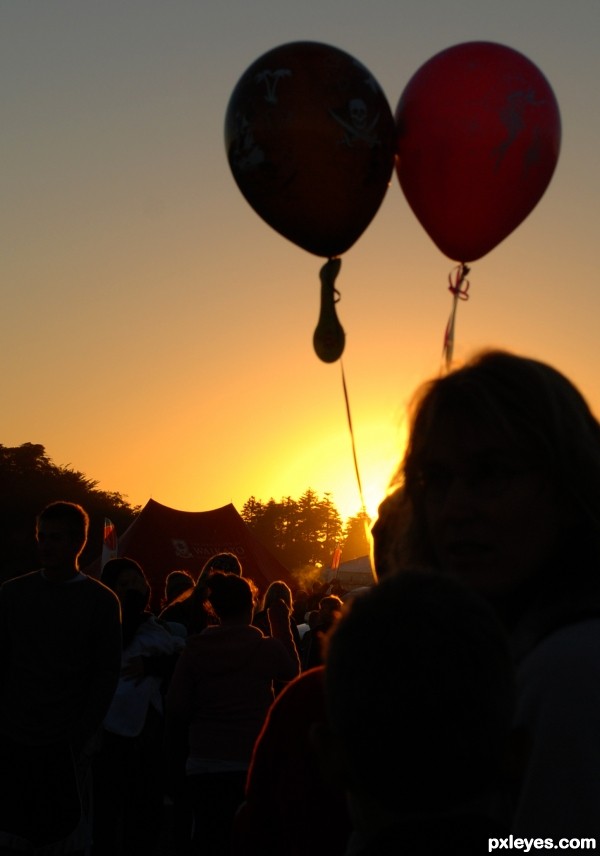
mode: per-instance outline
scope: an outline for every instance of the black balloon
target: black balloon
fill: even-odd
[[[394,163],[395,124],[387,99],[371,73],[352,56],[334,47],[314,42],[295,42],[273,49],[256,60],[241,77],[230,98],[225,120],[225,141],[230,168],[241,192],[257,213],[278,232],[309,252],[329,258],[342,254],[352,246],[368,226],[379,208],[389,185]]]

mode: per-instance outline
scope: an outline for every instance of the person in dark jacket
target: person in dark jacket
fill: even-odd
[[[232,826],[235,813],[244,796],[244,785],[253,747],[274,697],[273,685],[274,681],[289,681],[299,673],[300,665],[290,630],[288,609],[274,605],[269,612],[273,636],[265,637],[258,628],[251,626],[254,606],[254,590],[249,581],[236,575],[216,572],[209,579],[209,599],[221,624],[209,627],[189,639],[176,667],[167,697],[167,715],[171,749],[175,766],[183,759],[195,819],[193,845],[215,856],[229,852]],[[187,734],[187,746],[183,747],[178,739],[181,734]]]
[[[54,844],[53,854],[82,853],[89,842],[89,820],[84,802],[89,795],[89,764],[96,735],[107,712],[119,678],[121,655],[121,634],[119,602],[110,589],[79,571],[79,559],[87,540],[89,517],[80,505],[59,501],[46,506],[37,519],[36,534],[43,568],[4,583],[0,589],[0,847],[3,853],[34,852],[34,848]]]

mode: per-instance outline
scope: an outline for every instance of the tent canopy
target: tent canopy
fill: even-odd
[[[376,581],[371,566],[371,557],[368,555],[340,563],[338,570],[329,569],[326,574],[326,581],[331,582],[336,581],[340,583],[345,589],[349,590],[373,585]]]
[[[157,609],[164,591],[165,578],[173,570],[188,570],[196,581],[207,560],[218,553],[229,552],[237,556],[242,566],[243,576],[252,579],[263,594],[272,581],[283,580],[292,588],[295,584],[292,575],[255,537],[232,504],[204,512],[186,512],[169,507],[150,499],[133,522],[118,539],[118,555],[133,558],[142,566],[152,588],[152,606]]]

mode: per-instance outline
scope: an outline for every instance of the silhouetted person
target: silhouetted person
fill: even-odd
[[[313,738],[314,725],[325,721],[325,710],[323,683],[324,668],[319,667],[306,671],[287,685],[274,701],[254,748],[246,789],[246,797],[235,818],[233,856],[343,856],[351,829],[344,793],[339,783],[323,775]]]
[[[165,581],[164,594],[161,605],[164,610],[173,600],[183,593],[192,589],[194,585],[194,579],[188,570],[173,570],[167,576]]]
[[[420,856],[451,853],[475,855],[487,851],[488,838],[508,834],[507,785],[505,772],[514,701],[514,670],[505,635],[490,606],[458,583],[440,574],[416,572],[389,578],[354,600],[329,637],[325,670],[325,695],[328,724],[316,732],[324,766],[344,788],[354,829],[348,852],[360,856],[389,856],[404,852]],[[497,814],[504,801],[504,816]]]
[[[322,664],[324,657],[324,646],[326,637],[342,613],[343,603],[341,599],[334,595],[328,595],[320,600],[318,609],[311,618],[310,630],[306,632],[303,638],[304,659],[303,668],[309,669]]]
[[[299,671],[299,663],[289,624],[289,611],[279,602],[269,609],[273,637],[264,637],[258,628],[251,626],[254,604],[254,591],[249,581],[236,575],[216,572],[209,579],[209,597],[220,622],[189,638],[177,664],[167,697],[167,722],[174,765],[184,764],[195,819],[193,847],[215,856],[229,853],[231,832],[235,811],[243,799],[245,780],[253,746],[274,696],[272,682],[291,680]],[[182,744],[182,736],[188,736],[188,746]]]
[[[162,815],[166,773],[163,754],[164,736],[164,708],[163,697],[178,654],[186,643],[174,635],[148,610],[151,592],[143,570],[135,560],[123,557],[110,560],[103,567],[101,580],[119,597],[123,618],[123,646],[121,674],[112,702],[104,720],[99,750],[93,762],[94,782],[94,856],[149,856],[156,852],[162,827]]]
[[[290,629],[299,659],[302,660],[302,648],[301,641],[297,626],[293,616],[292,605],[292,593],[288,585],[284,581],[278,580],[272,582],[268,587],[263,598],[260,610],[255,613],[252,622],[254,626],[259,628],[264,635],[268,636],[272,635],[271,625],[269,619],[269,609],[275,605],[280,601],[284,604],[288,612]],[[281,689],[283,685],[278,683],[276,690]]]
[[[270,583],[262,599],[259,610],[255,611],[252,624],[260,629],[264,635],[271,635],[271,632],[267,614],[269,608],[279,600],[283,601],[291,613],[292,609],[292,594],[288,585],[284,581],[278,580]]]
[[[308,610],[309,595],[307,591],[303,589],[299,589],[293,593],[293,616],[296,623],[298,625],[305,623]]]
[[[209,625],[218,623],[208,597],[208,582],[212,574],[217,571],[242,576],[242,567],[240,561],[234,554],[226,552],[217,554],[208,559],[201,570],[197,580],[192,588],[188,588],[175,598],[162,611],[159,617],[170,624],[175,629],[175,625],[184,626],[187,636],[193,635],[202,631]]]
[[[0,844],[6,853],[31,852],[32,846],[57,845],[53,853],[81,853],[90,842],[80,799],[86,798],[89,760],[93,740],[108,709],[120,674],[121,634],[118,598],[103,585],[79,572],[78,561],[86,542],[89,523],[88,514],[78,505],[58,501],[46,507],[38,517],[36,533],[43,566],[40,570],[6,582],[0,587]]]
[[[544,362],[494,350],[479,355],[453,371],[424,385],[414,398],[408,446],[395,480],[396,492],[386,504],[386,538],[380,539],[374,527],[377,568],[392,570],[432,566],[457,577],[490,602],[506,628],[517,667],[518,692],[515,725],[530,747],[517,798],[512,833],[520,837],[600,837],[600,693],[600,425],[580,392],[564,375]]]
[[[234,554],[230,552],[221,552],[211,557],[204,565],[198,578],[198,582],[202,581],[206,582],[206,578],[216,571],[220,571],[224,573],[231,573],[240,576],[244,575],[241,563],[238,557]]]

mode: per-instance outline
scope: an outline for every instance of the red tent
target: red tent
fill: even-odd
[[[254,536],[232,504],[205,512],[187,512],[171,508],[150,499],[131,525],[118,539],[118,555],[131,557],[141,564],[152,587],[153,608],[158,608],[164,589],[164,581],[171,570],[186,569],[196,579],[207,560],[217,553],[230,552],[237,556],[242,566],[243,576],[251,578],[263,593],[273,580],[282,580],[292,587],[295,583],[290,573]]]

